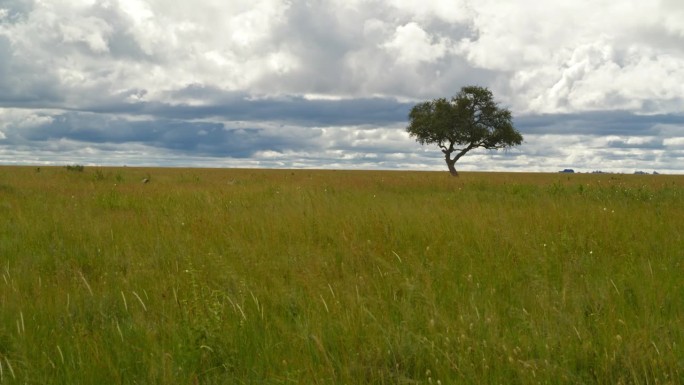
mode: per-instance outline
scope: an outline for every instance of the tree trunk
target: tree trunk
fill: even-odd
[[[460,176],[459,175],[455,167],[456,159],[451,160],[449,154],[447,154],[445,159],[448,166],[449,171],[452,176],[456,177]]]

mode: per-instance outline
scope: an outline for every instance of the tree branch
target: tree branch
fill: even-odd
[[[469,151],[476,147],[478,147],[476,143],[474,142],[470,144],[465,148],[460,150],[456,156],[455,155],[454,162],[461,158],[464,155]]]

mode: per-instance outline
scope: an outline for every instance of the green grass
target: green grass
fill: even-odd
[[[80,172],[59,168],[3,167],[0,176],[0,383],[53,384],[547,384],[678,384],[684,380],[684,176],[463,173],[459,179],[445,173],[348,171],[86,168]]]

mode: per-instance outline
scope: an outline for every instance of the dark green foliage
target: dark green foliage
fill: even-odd
[[[500,149],[522,144],[523,137],[513,126],[511,113],[508,109],[499,107],[494,101],[491,91],[486,88],[474,86],[462,87],[460,92],[450,100],[440,98],[418,104],[411,109],[409,116],[409,125],[406,130],[421,144],[437,144],[445,155],[445,159],[452,175],[457,175],[454,165],[457,160],[471,150],[477,148]]]
[[[75,164],[73,165],[68,165],[66,166],[66,170],[70,171],[79,172],[83,172],[85,168],[83,165]]]

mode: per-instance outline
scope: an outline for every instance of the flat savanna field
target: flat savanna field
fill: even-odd
[[[87,167],[81,172],[58,167],[0,167],[0,383],[47,384],[676,384],[684,383],[684,176],[653,175],[464,173],[457,179],[444,172],[104,168]]]

